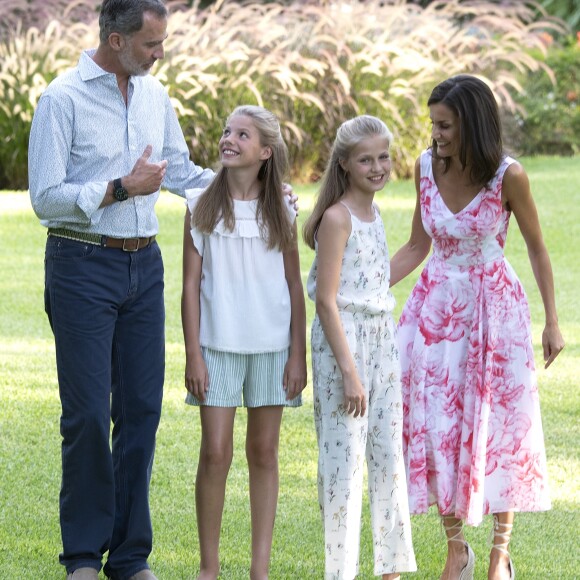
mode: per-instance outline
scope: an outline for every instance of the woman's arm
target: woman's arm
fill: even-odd
[[[411,233],[408,242],[399,249],[392,258],[390,264],[390,286],[392,287],[418,267],[428,254],[431,247],[431,239],[425,231],[421,219],[420,194],[420,161],[418,158],[415,165],[415,175],[416,203],[412,223]]]
[[[512,163],[505,172],[503,180],[503,200],[509,207],[515,216],[523,237],[526,244],[531,265],[542,298],[545,314],[545,326],[542,337],[543,352],[546,369],[552,363],[564,346],[564,341],[559,328],[555,302],[555,297],[553,275],[550,259],[543,239],[536,206],[532,196],[528,177],[522,166],[518,163]]]
[[[200,401],[204,401],[209,385],[209,379],[206,365],[202,355],[200,343],[200,289],[202,265],[202,258],[193,244],[190,230],[191,215],[188,208],[185,217],[183,243],[183,281],[181,303],[182,324],[185,344],[186,361],[185,376],[185,388]]]
[[[365,393],[359,378],[354,360],[350,351],[339,314],[336,301],[339,284],[344,249],[351,232],[351,220],[347,209],[340,205],[336,205],[327,209],[323,215],[317,234],[317,258],[316,309],[323,331],[336,360],[342,375],[344,387],[344,407],[348,413],[353,413],[355,417],[365,415],[367,404]]]
[[[297,242],[297,227],[295,221],[294,228],[294,246],[283,254],[285,275],[289,290],[291,307],[291,313],[290,332],[291,336],[290,355],[285,367],[283,382],[288,401],[294,398],[305,388],[307,381],[306,356],[306,321],[305,302],[299,260],[299,252]]]

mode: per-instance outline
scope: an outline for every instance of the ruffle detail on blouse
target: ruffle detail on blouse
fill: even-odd
[[[262,238],[262,229],[256,220],[257,200],[246,201],[234,200],[234,206],[235,222],[233,230],[228,229],[222,219],[216,225],[211,235],[217,235],[229,238],[241,238],[245,239],[254,238]],[[186,191],[186,203],[192,216],[195,208],[204,189],[194,189]],[[203,258],[204,239],[206,235],[191,227],[191,234],[194,245]],[[288,196],[284,196],[285,206],[290,222],[294,223],[296,216],[296,211]]]
[[[224,237],[239,238],[252,238],[261,237],[260,227],[254,218],[249,219],[241,218],[237,218],[232,231],[226,227],[224,221],[220,220],[216,225],[212,234],[216,234]]]

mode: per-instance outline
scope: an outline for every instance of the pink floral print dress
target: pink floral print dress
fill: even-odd
[[[502,180],[506,169],[514,160],[506,156],[491,182],[462,210],[455,214],[446,207],[433,178],[431,151],[421,154],[420,203],[423,226],[432,239],[433,251],[401,314],[398,331],[402,369],[404,416],[403,438],[411,513],[425,513],[431,504],[437,504],[440,513],[463,519],[470,525],[478,525],[485,514],[509,511],[542,511],[550,508],[543,437],[532,347],[529,308],[523,287],[503,253],[511,213],[502,207]]]

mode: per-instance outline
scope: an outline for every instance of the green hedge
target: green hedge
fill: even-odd
[[[580,153],[580,38],[577,43],[569,42],[568,46],[551,48],[545,60],[548,67],[553,71],[554,77],[553,81],[545,74],[538,72],[528,74],[525,80],[524,92],[516,97],[517,102],[524,108],[525,114],[516,115],[517,130],[515,134],[514,144],[520,153],[526,155],[548,154],[553,155],[572,155]]]

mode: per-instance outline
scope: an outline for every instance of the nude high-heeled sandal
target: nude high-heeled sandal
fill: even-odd
[[[494,525],[492,531],[492,549],[495,549],[509,556],[509,564],[510,580],[515,580],[515,569],[509,552],[507,548],[509,544],[512,530],[514,524],[500,523],[498,518],[495,514],[493,516],[494,520]],[[500,542],[496,544],[496,537],[502,538]],[[504,530],[500,532],[500,528]]]
[[[458,531],[451,537],[447,537],[447,542],[460,542],[466,547],[468,558],[466,565],[462,569],[458,578],[458,580],[473,580],[474,576],[475,562],[475,554],[467,542],[459,537],[462,535],[463,521],[459,520],[454,524],[450,526],[446,525],[445,517],[442,517],[442,522],[446,532],[450,532],[454,530]]]

